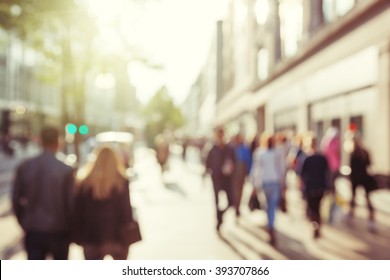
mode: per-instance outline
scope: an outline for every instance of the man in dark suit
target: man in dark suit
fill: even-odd
[[[50,253],[53,259],[67,259],[68,255],[70,240],[70,229],[71,205],[74,182],[74,170],[56,158],[56,153],[59,147],[59,133],[57,129],[52,127],[44,127],[41,132],[41,143],[43,147],[43,152],[36,157],[28,160],[21,164],[17,170],[13,186],[12,202],[14,212],[18,221],[25,233],[24,245],[27,252],[28,259],[45,259]]]
[[[224,129],[220,127],[215,130],[216,141],[208,154],[206,161],[206,170],[210,173],[214,189],[216,210],[217,214],[217,227],[218,232],[222,223],[222,217],[224,213],[229,207],[234,205],[232,189],[232,180],[235,168],[236,160],[235,156],[235,152],[233,148],[225,142],[224,135]],[[219,193],[223,190],[226,194],[228,202],[228,206],[224,209],[220,209],[219,200]]]

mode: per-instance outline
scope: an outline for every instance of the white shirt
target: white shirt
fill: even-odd
[[[283,169],[283,157],[278,149],[269,149],[259,148],[255,150],[253,157],[253,163],[250,176],[253,184],[256,188],[260,188],[263,183],[275,182],[279,183],[282,179],[284,170]]]

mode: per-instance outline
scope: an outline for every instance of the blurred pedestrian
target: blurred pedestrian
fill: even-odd
[[[260,147],[254,152],[253,159],[253,166],[251,172],[252,181],[255,185],[257,189],[261,189],[264,193],[266,198],[267,206],[268,229],[270,237],[270,243],[275,246],[276,242],[274,227],[276,211],[279,206],[282,188],[283,172],[283,160],[281,154],[276,150],[274,137],[270,135],[264,135],[262,142],[266,144],[265,148]]]
[[[25,133],[24,131],[20,137],[20,140],[21,146],[23,150],[23,152],[26,152],[31,138],[31,132],[29,131],[25,131]]]
[[[232,182],[235,166],[235,153],[233,148],[225,142],[225,134],[223,128],[220,127],[215,130],[215,142],[208,154],[206,161],[206,169],[211,175],[214,190],[216,211],[217,213],[217,229],[219,232],[223,219],[223,215],[228,208],[234,205],[232,190]],[[226,195],[228,204],[226,208],[220,210],[219,195],[223,191]]]
[[[167,168],[167,163],[170,151],[169,150],[169,144],[166,138],[161,134],[157,136],[156,135],[155,143],[156,155],[157,161],[161,168],[161,170],[162,172],[166,170]]]
[[[354,137],[353,142],[353,149],[350,158],[350,162],[351,172],[350,177],[352,189],[352,197],[350,203],[350,209],[349,216],[351,219],[354,215],[356,190],[358,186],[364,186],[365,191],[367,206],[369,213],[369,231],[375,231],[374,209],[372,203],[370,199],[370,194],[373,189],[373,178],[368,172],[369,167],[371,163],[370,158],[369,152],[363,145],[358,137]]]
[[[209,153],[213,146],[213,144],[212,140],[206,139],[203,144],[200,151],[200,156],[202,165],[205,167],[204,171],[202,174],[202,178],[205,179],[208,173],[206,165],[207,161],[207,158]]]
[[[289,168],[291,168],[294,172],[296,176],[297,187],[301,190],[303,190],[302,181],[300,177],[303,164],[303,163],[307,156],[305,151],[304,148],[304,135],[297,135],[294,140],[294,144],[291,148],[288,157],[288,162]]]
[[[333,223],[335,219],[336,210],[337,206],[335,202],[336,200],[336,187],[335,183],[337,178],[339,175],[339,171],[341,160],[341,147],[340,136],[338,128],[334,127],[330,127],[326,132],[322,142],[322,150],[324,154],[327,159],[329,165],[330,175],[330,191],[333,196],[334,201],[330,209],[329,218],[329,223]]]
[[[13,209],[18,221],[25,233],[24,243],[28,259],[32,260],[45,259],[50,255],[53,259],[64,260],[68,258],[68,253],[70,241],[70,223],[72,203],[72,195],[74,183],[74,170],[56,158],[56,153],[59,146],[59,133],[57,129],[53,127],[44,127],[41,132],[41,143],[43,147],[43,152],[36,157],[26,161],[19,166],[16,172],[12,195]]]
[[[251,154],[253,157],[254,152],[259,146],[260,142],[259,144],[259,135],[256,134],[253,138],[250,145]]]
[[[283,212],[287,212],[287,203],[286,199],[287,185],[286,178],[287,180],[288,162],[288,155],[291,148],[291,146],[289,140],[285,134],[281,132],[275,135],[276,146],[277,151],[278,150],[281,155],[282,161],[282,188],[280,200],[280,204],[279,206],[282,211]]]
[[[253,188],[251,193],[249,199],[248,205],[250,210],[252,211],[256,209],[261,209],[261,207],[257,192],[259,191],[255,188],[255,186],[254,181],[253,183],[251,179],[251,183]],[[259,135],[256,134],[253,138],[251,142],[250,147],[252,162],[253,160],[253,156],[255,151],[259,146],[260,145],[259,140]],[[249,170],[249,174],[250,176],[251,172],[253,166],[252,164],[250,171]]]
[[[186,159],[187,149],[189,145],[190,142],[188,138],[186,137],[185,137],[182,143],[182,158],[184,162]]]
[[[251,169],[252,163],[252,157],[250,148],[244,142],[243,136],[241,134],[237,134],[234,138],[234,145],[236,160],[235,170],[233,176],[233,185],[234,205],[236,213],[236,217],[240,217],[240,205],[243,191],[243,187],[247,176],[248,176]]]
[[[111,147],[103,146],[97,151],[95,160],[87,165],[79,172],[76,189],[73,219],[73,237],[75,242],[83,247],[85,259],[92,260],[101,260],[107,255],[111,255],[114,260],[124,260],[128,258],[129,246],[123,233],[123,229],[133,221],[132,210],[129,193],[129,181],[125,172],[125,167],[118,154]]]
[[[304,136],[302,135],[297,135],[294,140],[294,144],[291,148],[288,156],[289,158],[289,166],[298,176],[301,172],[301,170],[305,157],[306,159],[306,154],[304,150]]]
[[[321,219],[320,208],[320,204],[325,192],[330,186],[329,175],[330,177],[328,161],[324,155],[317,151],[316,139],[314,137],[311,141],[311,148],[308,152],[308,157],[304,160],[301,172],[301,176],[303,183],[303,191],[307,204],[307,213],[312,225],[314,238],[319,238],[320,236]]]
[[[339,171],[341,159],[341,147],[340,136],[338,128],[334,127],[330,127],[326,132],[321,144],[323,152],[329,164],[331,189],[332,193],[335,193],[335,182],[339,174]]]

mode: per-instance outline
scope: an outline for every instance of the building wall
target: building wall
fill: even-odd
[[[273,131],[284,128],[295,128],[296,132],[301,132],[312,129],[318,136],[322,136],[327,127],[331,125],[332,120],[340,122],[340,128],[342,132],[346,131],[353,117],[362,117],[362,136],[365,143],[372,147],[372,155],[375,169],[379,172],[385,172],[390,170],[390,154],[388,141],[389,125],[388,77],[390,75],[387,63],[386,51],[380,52],[380,47],[390,41],[390,30],[384,30],[377,27],[386,25],[390,26],[390,22],[385,23],[390,17],[390,10],[388,10],[342,38],[332,45],[289,72],[255,93],[255,98],[259,102],[250,102],[257,107],[267,105],[267,111],[266,115],[267,121],[266,130]],[[344,151],[343,158],[343,163],[348,164],[348,156]],[[318,122],[322,122],[322,131],[318,131]],[[377,32],[371,31],[368,39],[366,34],[368,30],[377,30]],[[384,120],[378,128],[377,122],[379,119]],[[266,99],[261,99],[260,95],[268,95]]]
[[[30,130],[36,135],[44,123],[56,125],[60,124],[61,111],[60,106],[60,90],[59,81],[55,81],[47,82],[42,79],[42,73],[40,69],[41,62],[41,58],[36,51],[28,47],[15,37],[5,32],[1,32],[2,42],[4,43],[0,52],[0,110],[10,110],[12,122],[11,131],[11,136],[15,137],[22,133]]]
[[[260,133],[262,129],[274,132],[278,130],[289,129],[296,133],[312,130],[320,137],[330,125],[338,125],[343,134],[352,122],[357,122],[364,141],[371,150],[374,170],[379,173],[390,173],[390,92],[390,62],[389,58],[390,32],[390,9],[388,1],[374,0],[366,0],[355,2],[347,1],[343,4],[333,1],[324,1],[323,5],[327,10],[323,19],[318,19],[320,1],[297,1],[302,3],[302,35],[296,37],[298,47],[292,55],[285,51],[286,40],[282,37],[280,43],[281,53],[280,62],[269,60],[269,75],[261,80],[261,76],[248,90],[230,90],[218,104],[218,121],[232,127],[238,127],[233,122],[250,123],[250,119],[244,121],[243,116],[248,114],[257,118],[257,128]],[[257,37],[254,48],[271,48],[268,54],[274,59],[277,40],[270,38],[270,22],[256,29],[252,36]],[[348,164],[348,155],[343,151],[343,163]],[[233,89],[239,88],[235,80]],[[281,29],[285,22],[281,20]]]

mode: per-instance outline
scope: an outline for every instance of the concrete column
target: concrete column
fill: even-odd
[[[374,154],[372,154],[375,172],[389,174],[390,166],[390,38],[386,38],[386,40],[379,48],[379,61],[378,65],[379,69],[378,74],[378,95],[375,114],[376,116],[375,130],[374,130],[377,148],[373,149]]]
[[[266,107],[262,106],[257,109],[257,132],[260,134],[264,132],[265,130],[265,108]]]
[[[280,29],[279,6],[279,2],[276,0],[269,0],[269,19],[267,25],[267,48],[269,52],[270,62],[270,68],[272,69],[280,61],[281,57],[281,46]]]
[[[297,113],[297,123],[298,125],[296,131],[298,133],[300,133],[308,131],[310,128],[309,119],[308,114],[309,116],[309,107],[307,103],[305,102],[299,106]]]
[[[303,40],[305,41],[309,40],[312,36],[322,24],[323,24],[324,20],[322,9],[322,0],[303,0],[302,4],[303,6]]]

